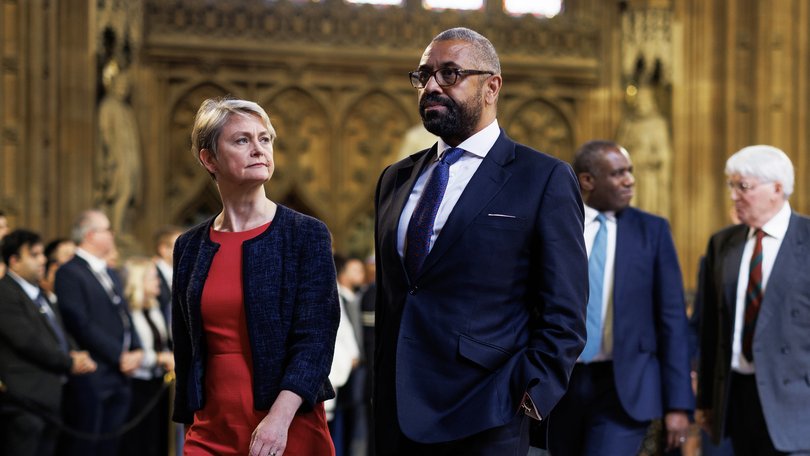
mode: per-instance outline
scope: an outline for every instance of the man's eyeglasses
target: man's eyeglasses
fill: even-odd
[[[742,181],[727,181],[728,190],[732,192],[736,191],[741,194],[745,194],[753,190],[758,186],[763,184],[767,184],[768,182],[755,183],[751,183]]]
[[[435,77],[436,83],[441,87],[450,87],[457,83],[459,76],[476,75],[481,75],[483,74],[492,75],[496,74],[492,71],[451,68],[441,68],[431,72],[427,70],[418,70],[409,73],[411,83],[414,88],[420,89],[425,87],[431,77]]]

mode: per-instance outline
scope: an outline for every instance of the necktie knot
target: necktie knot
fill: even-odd
[[[456,162],[464,153],[464,149],[459,148],[455,147],[456,148],[451,148],[446,150],[442,156],[440,161],[450,166]]]
[[[757,241],[760,242],[765,237],[766,233],[761,229],[756,229],[755,232],[755,236]]]
[[[601,212],[597,214],[596,219],[600,224],[600,225],[604,225],[606,223],[607,219],[605,215]]]

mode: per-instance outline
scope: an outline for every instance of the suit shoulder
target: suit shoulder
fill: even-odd
[[[326,224],[322,221],[314,217],[294,210],[283,205],[279,204],[277,214],[280,216],[278,222],[287,224],[293,228],[298,229],[304,229],[310,231],[328,231]]]

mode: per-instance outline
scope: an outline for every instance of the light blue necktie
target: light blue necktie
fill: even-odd
[[[580,357],[583,362],[590,362],[599,352],[601,347],[602,331],[602,307],[605,267],[607,252],[607,234],[606,217],[600,212],[596,218],[600,225],[594,239],[589,260],[589,294],[586,323],[587,335],[587,343]]]
[[[430,251],[430,240],[432,236],[435,219],[449,180],[449,167],[462,156],[464,150],[460,148],[450,148],[445,151],[439,162],[434,168],[425,185],[420,198],[411,217],[406,234],[406,241],[405,264],[407,273],[411,280],[415,278]]]

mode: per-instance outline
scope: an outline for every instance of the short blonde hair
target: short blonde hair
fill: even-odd
[[[262,107],[255,102],[226,97],[224,98],[213,98],[203,101],[195,117],[191,134],[191,152],[199,162],[199,154],[202,149],[209,149],[215,158],[217,154],[217,143],[222,130],[232,115],[236,114],[245,115],[252,115],[261,119],[265,127],[273,138],[276,134],[268,115]]]
[[[145,282],[147,275],[152,271],[158,272],[156,266],[152,260],[146,257],[138,256],[129,259],[125,262],[124,269],[124,277],[125,281],[124,288],[124,294],[131,310],[139,310],[150,309],[159,305],[155,296],[147,296],[146,291]]]

